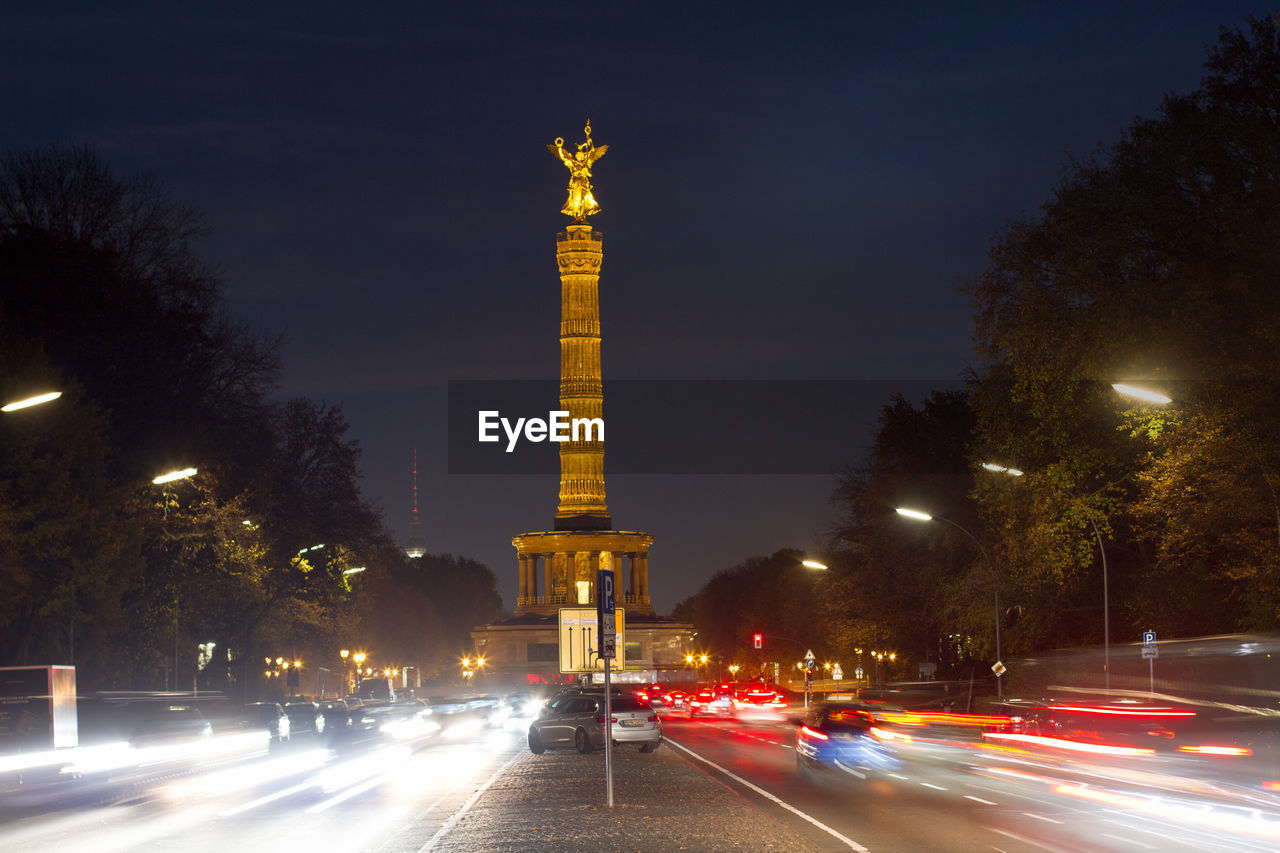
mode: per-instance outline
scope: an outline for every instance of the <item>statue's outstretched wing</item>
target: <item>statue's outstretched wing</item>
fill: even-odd
[[[590,153],[589,158],[589,162],[593,162],[603,156],[609,147],[607,144],[594,148]]]
[[[563,147],[552,144],[547,145],[548,150],[559,158],[568,165],[572,165],[572,158],[567,153]]]

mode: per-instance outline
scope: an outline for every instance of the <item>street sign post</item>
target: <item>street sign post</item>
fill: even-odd
[[[612,661],[616,652],[616,635],[614,573],[611,568],[602,568],[597,572],[596,587],[599,631],[598,635],[599,655],[604,661],[604,698],[605,760],[607,803],[609,807],[613,806],[611,680]]]
[[[601,569],[598,573],[597,589],[599,590],[598,599],[598,610],[600,631],[599,640],[599,655],[607,660],[613,659],[616,654],[616,632],[614,574],[612,570]]]
[[[1149,666],[1149,690],[1150,694],[1154,695],[1154,661],[1158,656],[1158,647],[1156,644],[1156,632],[1149,630],[1143,633],[1143,639],[1142,658],[1148,660]]]
[[[805,670],[805,690],[804,694],[805,700],[805,708],[808,709],[811,703],[812,687],[812,674],[816,659],[812,650],[808,649],[804,658]]]

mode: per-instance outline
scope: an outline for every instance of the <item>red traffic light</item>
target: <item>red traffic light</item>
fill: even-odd
[[[760,633],[756,633],[753,635],[754,649],[761,649],[763,645],[763,635]]]

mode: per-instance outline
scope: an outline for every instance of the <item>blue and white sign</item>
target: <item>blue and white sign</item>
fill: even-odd
[[[597,574],[597,605],[599,621],[599,656],[604,659],[613,659],[616,655],[616,628],[615,609],[616,601],[614,572],[610,569],[600,569]]]
[[[1143,633],[1143,645],[1154,645],[1156,642],[1156,633],[1153,631],[1147,631]]]
[[[597,582],[599,609],[602,614],[614,614],[616,602],[614,572],[610,569],[600,569],[598,573]]]

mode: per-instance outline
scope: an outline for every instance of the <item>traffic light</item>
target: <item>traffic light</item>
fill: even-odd
[[[753,635],[754,649],[762,649],[763,645],[763,635],[760,633],[756,633]]]

